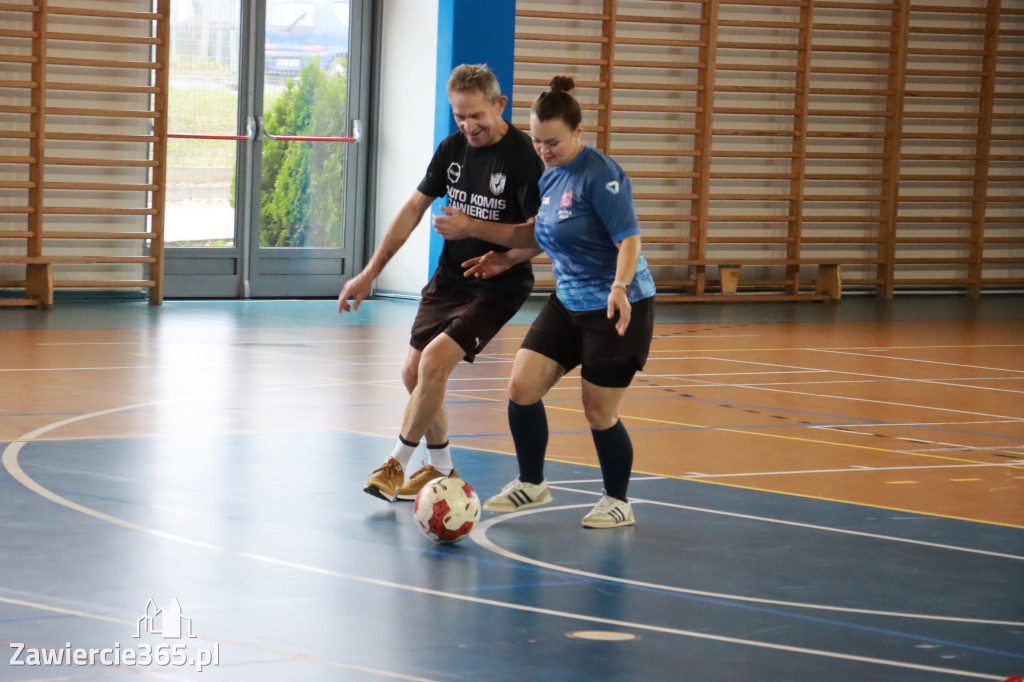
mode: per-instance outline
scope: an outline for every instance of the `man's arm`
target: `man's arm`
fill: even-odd
[[[392,222],[370,260],[361,272],[345,283],[339,295],[338,304],[339,313],[357,309],[362,301],[368,296],[374,279],[378,277],[387,264],[404,244],[422,219],[434,199],[416,190],[403,206]],[[353,298],[353,303],[349,305],[348,300]]]
[[[538,248],[534,236],[534,218],[519,224],[496,223],[472,218],[460,211],[445,207],[440,208],[445,215],[434,215],[432,221],[435,229],[444,239],[460,239],[473,237],[511,248],[519,248],[534,249]]]

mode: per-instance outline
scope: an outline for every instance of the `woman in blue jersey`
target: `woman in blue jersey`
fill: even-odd
[[[551,502],[551,495],[543,473],[549,431],[542,398],[569,370],[581,365],[583,405],[597,451],[605,489],[600,502],[582,519],[584,527],[609,528],[636,523],[626,494],[634,457],[630,438],[618,415],[619,404],[635,373],[644,367],[652,338],[654,282],[641,250],[640,230],[633,202],[631,181],[615,161],[581,141],[581,109],[570,92],[575,85],[571,77],[561,76],[552,79],[549,90],[539,96],[531,108],[531,138],[547,168],[540,180],[541,207],[533,224],[490,226],[453,210],[434,220],[435,228],[446,238],[473,236],[505,245],[523,247],[537,243],[551,257],[558,287],[537,317],[516,356],[509,387],[508,415],[521,475],[483,505],[488,511],[510,511]],[[493,252],[466,262],[466,276],[488,278],[505,271],[505,255]]]

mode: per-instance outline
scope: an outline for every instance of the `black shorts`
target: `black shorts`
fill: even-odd
[[[577,312],[568,309],[552,294],[533,323],[522,344],[522,348],[531,350],[552,359],[568,371],[580,364],[582,377],[597,386],[622,388],[628,386],[636,372],[643,369],[648,356],[653,334],[654,311],[653,296],[632,304],[630,322],[624,335],[620,336],[615,329],[617,318],[609,320],[605,310]]]
[[[453,339],[465,352],[465,361],[472,363],[475,357],[519,309],[526,300],[526,296],[504,294],[492,297],[468,293],[444,280],[439,274],[435,274],[422,290],[422,298],[411,331],[410,345],[421,352],[438,334],[444,333]]]

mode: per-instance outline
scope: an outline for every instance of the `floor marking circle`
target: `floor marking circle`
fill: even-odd
[[[625,632],[593,630],[583,630],[579,631],[573,631],[566,633],[567,638],[580,639],[593,641],[612,642],[634,641],[640,639],[639,635]]]
[[[495,525],[519,517],[548,512],[591,507],[589,503],[581,504],[537,507],[491,517],[480,523],[470,536],[471,540],[482,547],[507,559],[552,571],[590,579],[594,579],[631,586],[710,598],[813,610],[924,620],[1017,627],[1024,627],[1024,622],[955,617],[936,615],[865,609],[771,599],[699,590],[636,580],[565,567],[518,554],[497,545],[487,537],[487,532]],[[630,498],[632,504],[648,504],[652,503],[636,498]],[[716,513],[726,513],[692,507],[686,509]]]
[[[190,398],[176,398],[114,408],[77,416],[41,427],[8,444],[0,457],[3,466],[15,480],[33,492],[59,505],[116,525],[176,542],[290,569],[359,582],[376,586],[478,604],[629,629],[641,630],[773,650],[908,669],[964,676],[977,679],[998,680],[1002,677],[968,671],[780,644],[634,622],[623,621],[488,599],[350,574],[278,558],[230,549],[131,522],[76,503],[46,488],[32,478],[21,468],[18,458],[24,445],[43,434],[67,424],[130,409],[185,400]],[[479,545],[478,536],[498,554],[505,552],[485,538],[485,530],[501,519],[506,520],[532,512],[546,511],[530,509],[487,520],[470,536]],[[563,572],[573,571],[552,565],[552,570]],[[537,564],[524,557],[516,560]],[[590,507],[585,503],[570,508]],[[1000,625],[1001,621],[982,621]],[[1023,623],[1006,623],[1020,627]],[[560,507],[545,509],[551,512]]]

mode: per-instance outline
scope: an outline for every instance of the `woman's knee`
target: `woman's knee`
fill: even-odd
[[[520,405],[531,405],[542,399],[546,391],[538,383],[535,378],[522,374],[513,373],[509,381],[508,389],[510,401]]]
[[[597,405],[584,403],[584,414],[590,428],[594,430],[605,430],[612,427],[617,423],[618,419],[617,405]]]

